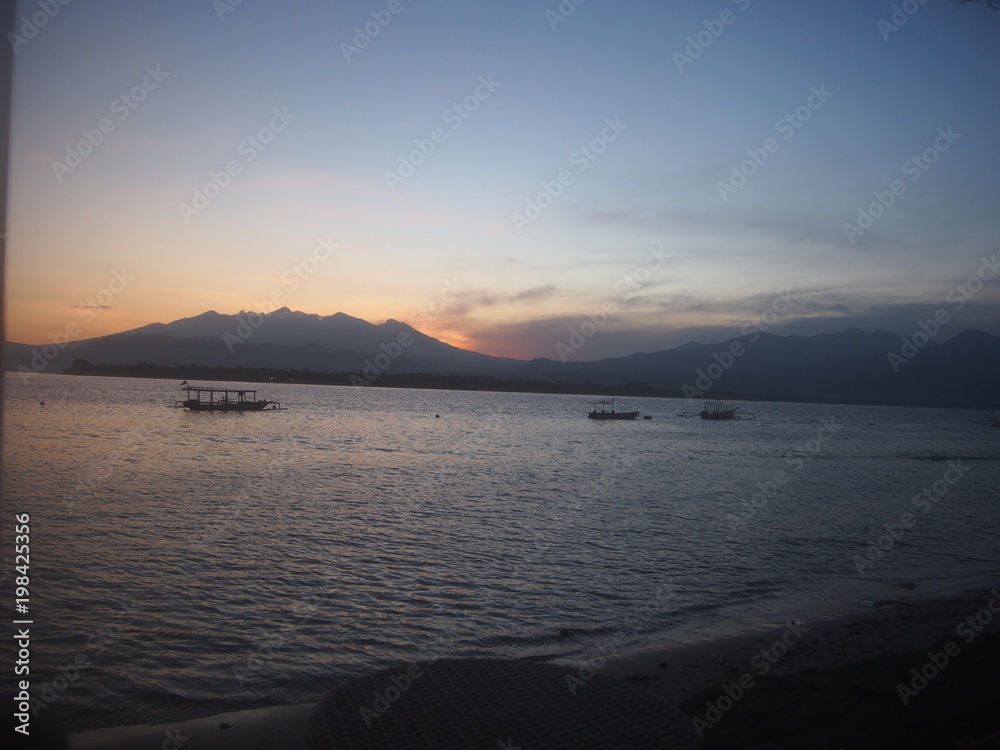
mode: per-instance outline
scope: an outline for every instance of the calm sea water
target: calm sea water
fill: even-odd
[[[287,411],[245,414],[194,413],[165,407],[182,395],[174,381],[37,376],[26,383],[15,375],[7,381],[3,595],[14,591],[14,514],[30,514],[31,689],[80,729],[129,723],[168,721],[248,706],[309,701],[353,675],[416,657],[455,655],[588,657],[597,651],[684,642],[782,622],[786,617],[831,614],[902,596],[936,593],[1000,581],[1000,432],[974,411],[765,403],[741,405],[758,419],[722,424],[678,417],[693,406],[680,400],[634,399],[628,403],[654,419],[623,423],[586,420],[588,397],[284,385],[247,385],[287,405]],[[898,523],[907,511],[914,517],[908,529]]]

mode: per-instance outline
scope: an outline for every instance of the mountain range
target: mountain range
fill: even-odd
[[[591,361],[523,360],[493,356],[453,347],[394,319],[378,325],[341,313],[322,316],[282,308],[270,313],[220,314],[214,311],[164,324],[157,323],[117,334],[60,345],[5,344],[5,367],[22,372],[62,372],[78,357],[96,365],[131,365],[141,362],[171,366],[195,365],[359,373],[365,382],[374,383],[382,373],[427,373],[630,387],[637,394],[686,396],[693,399],[750,398],[871,404],[903,404],[996,409],[1000,406],[1000,338],[976,330],[964,331],[939,344],[919,334],[908,337],[880,330],[868,333],[856,329],[814,336],[781,336],[756,331],[715,344],[690,343],[673,349]]]

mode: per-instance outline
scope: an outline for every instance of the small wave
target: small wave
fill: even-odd
[[[922,461],[935,461],[939,462],[956,461],[996,461],[1000,460],[1000,455],[994,456],[963,456],[932,454],[902,454],[895,457],[903,459]]]

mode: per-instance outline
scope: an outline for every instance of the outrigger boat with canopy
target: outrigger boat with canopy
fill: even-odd
[[[705,401],[702,411],[695,413],[690,412],[679,414],[679,416],[686,417],[699,417],[704,420],[720,421],[723,420],[736,420],[755,419],[756,415],[752,413],[746,412],[739,413],[739,407],[732,403],[716,400],[716,401]]]
[[[284,410],[278,401],[257,400],[256,390],[224,388],[215,386],[192,386],[185,380],[180,386],[186,393],[186,398],[175,402],[174,406],[180,408],[187,408],[193,411],[235,411],[239,412],[248,411]]]

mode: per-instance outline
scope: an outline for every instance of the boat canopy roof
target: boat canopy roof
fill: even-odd
[[[180,386],[186,391],[213,391],[216,393],[256,393],[257,391],[246,388],[219,388],[218,386],[210,385],[184,385]]]
[[[190,385],[185,382],[181,384],[182,389],[187,391],[210,392],[244,393],[256,393],[256,389],[234,388],[227,388],[215,386],[196,386]]]

